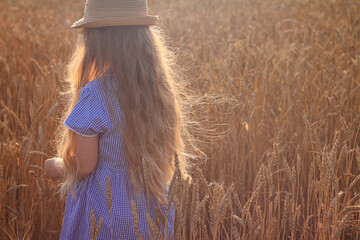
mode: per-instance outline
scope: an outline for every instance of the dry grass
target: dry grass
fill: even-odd
[[[148,0],[154,12],[163,12],[163,24],[169,33],[171,45],[178,50],[178,62],[189,80],[189,87],[200,97],[191,106],[194,117],[207,131],[195,126],[193,133],[199,140],[199,144],[208,157],[207,161],[199,160],[191,171],[193,180],[174,178],[171,191],[171,199],[176,207],[174,235],[176,239],[360,239],[360,233],[360,153],[360,74],[360,4],[355,1],[256,1],[239,0],[182,1]],[[63,106],[59,94],[61,90],[61,73],[76,39],[76,32],[69,29],[69,24],[81,16],[83,3],[65,0],[61,2],[20,0],[16,1],[5,0],[0,2],[0,162],[0,239],[58,239],[65,204],[58,199],[59,184],[44,176],[43,161],[54,154],[53,139],[58,117]],[[151,219],[154,237],[163,234],[156,231],[163,218],[158,214],[158,219]],[[93,233],[97,234],[94,222]]]

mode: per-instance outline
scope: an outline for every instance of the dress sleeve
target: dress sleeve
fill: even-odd
[[[73,131],[81,135],[91,137],[96,136],[100,133],[104,133],[106,131],[105,112],[100,101],[98,96],[90,88],[86,88],[81,90],[80,96],[78,102],[64,122],[64,125]]]

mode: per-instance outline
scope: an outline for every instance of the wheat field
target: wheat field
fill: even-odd
[[[169,35],[168,44],[177,54],[177,62],[188,82],[188,88],[196,97],[191,107],[191,116],[197,123],[191,131],[198,141],[198,147],[207,155],[197,158],[189,171],[193,181],[175,176],[170,189],[170,199],[176,207],[174,239],[360,239],[360,1],[320,0],[311,1],[301,0],[206,0],[148,0],[151,11],[162,16],[161,25]],[[82,16],[84,1],[0,0],[0,239],[59,239],[65,202],[59,199],[59,183],[44,175],[43,161],[55,155],[54,136],[63,106],[61,95],[64,70],[78,34],[68,26]],[[150,225],[152,238],[163,238],[159,230],[164,218],[160,213]]]

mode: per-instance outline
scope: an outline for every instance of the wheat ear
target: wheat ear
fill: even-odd
[[[96,226],[96,223],[94,211],[95,210],[91,209],[90,219],[91,221],[90,232],[90,236],[91,240],[96,240],[100,232],[102,226],[103,220],[103,216],[99,221],[98,226]]]
[[[132,200],[131,200],[132,216],[133,214],[134,227],[136,234],[136,239],[138,240],[142,239],[139,232],[139,217],[136,206],[135,202]]]
[[[98,225],[96,229],[94,239],[96,239],[97,238],[99,234],[103,223],[103,219],[105,218],[101,217],[98,223]]]
[[[155,210],[156,216],[158,216],[162,224],[165,226],[165,217],[163,213],[158,206],[155,206]]]
[[[160,232],[156,225],[153,221],[149,213],[147,213],[146,216],[147,223],[149,227],[151,237],[155,239],[163,239],[163,237]]]
[[[112,204],[111,191],[111,187],[110,178],[107,174],[106,181],[106,190],[107,202],[110,212],[110,219],[111,235],[111,240],[113,239],[113,235],[112,222]]]
[[[147,212],[149,212],[149,190],[148,192],[149,177],[148,172],[145,160],[146,159],[142,158],[142,163],[144,178],[145,186],[146,190],[147,206]]]
[[[95,220],[94,211],[92,208],[91,211],[90,218],[91,222],[91,226],[90,233],[91,240],[95,240],[94,236],[95,234],[96,223]]]

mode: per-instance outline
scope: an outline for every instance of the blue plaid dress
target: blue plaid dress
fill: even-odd
[[[147,202],[144,194],[140,193],[135,195],[130,184],[126,158],[122,150],[122,129],[124,128],[123,113],[118,102],[114,83],[110,77],[104,79],[97,79],[90,82],[82,88],[78,102],[63,124],[76,133],[86,136],[94,136],[99,135],[99,153],[98,164],[94,171],[87,177],[76,184],[75,187],[76,198],[75,199],[69,191],[67,196],[63,221],[60,239],[90,239],[91,222],[90,219],[91,210],[94,211],[96,223],[103,217],[103,223],[97,239],[110,239],[111,231],[110,211],[107,203],[106,190],[106,180],[108,175],[110,178],[111,186],[113,239],[136,239],[131,208],[131,200],[135,201],[137,209],[139,213],[139,229],[144,237],[150,236],[146,220],[147,206]],[[154,198],[150,196],[149,201],[149,208],[150,216],[154,219],[155,214],[154,206],[158,205],[164,214],[165,212],[165,207],[159,206]],[[169,232],[172,232],[173,216],[173,209],[170,210],[169,217]],[[112,114],[110,115],[109,105],[112,109]]]

